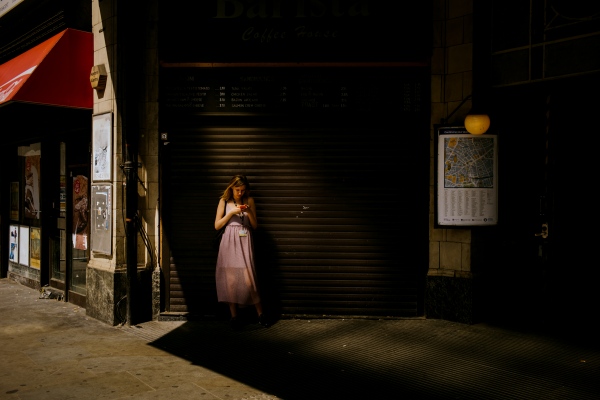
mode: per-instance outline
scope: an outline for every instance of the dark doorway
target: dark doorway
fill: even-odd
[[[494,122],[499,134],[500,218],[496,248],[498,257],[483,269],[489,285],[487,308],[484,312],[488,320],[528,327],[536,327],[563,332],[591,325],[598,297],[595,287],[598,275],[593,248],[592,210],[594,173],[597,169],[595,153],[598,145],[598,127],[594,115],[600,107],[600,100],[584,93],[595,93],[599,86],[597,76],[595,80],[582,77],[536,85],[497,89],[494,98]]]

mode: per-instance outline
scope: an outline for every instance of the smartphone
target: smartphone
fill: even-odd
[[[242,210],[244,210],[248,208],[248,205],[243,204],[238,207]]]

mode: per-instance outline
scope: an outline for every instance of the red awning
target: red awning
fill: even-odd
[[[91,33],[71,29],[67,29],[0,66],[0,106],[10,102],[20,102],[88,109],[93,108],[93,90],[90,83],[90,74],[93,64],[93,37]]]

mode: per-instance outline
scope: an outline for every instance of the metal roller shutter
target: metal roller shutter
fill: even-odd
[[[218,315],[214,277],[216,255],[210,246],[215,231],[213,226],[218,199],[232,175],[242,172],[248,176],[257,207],[259,226],[256,236],[256,259],[264,304],[283,314],[396,317],[419,316],[422,281],[427,268],[429,187],[428,156],[429,137],[421,118],[392,115],[329,113],[315,115],[283,114],[263,115],[245,114],[227,115],[190,113],[171,118],[168,127],[168,143],[163,146],[164,233],[168,238],[170,250],[168,311],[204,315]]]

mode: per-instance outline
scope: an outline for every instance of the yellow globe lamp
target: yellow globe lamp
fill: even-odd
[[[479,135],[483,134],[489,129],[490,125],[490,119],[488,115],[484,114],[469,114],[465,117],[464,124],[465,128],[470,134]]]

